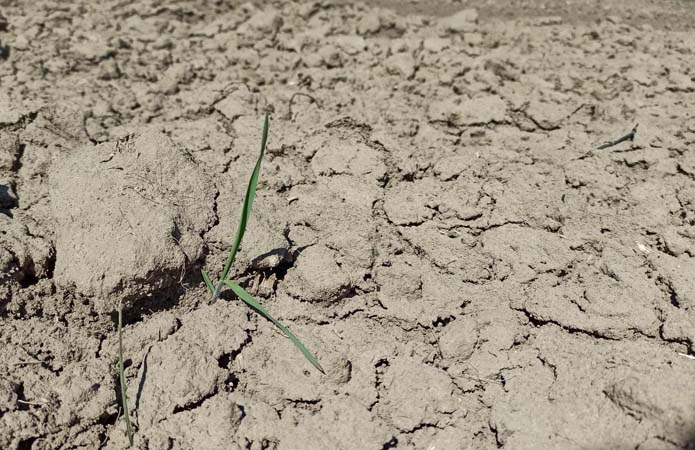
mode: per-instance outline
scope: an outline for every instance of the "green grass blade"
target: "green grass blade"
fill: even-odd
[[[246,228],[252,209],[253,202],[255,198],[257,184],[261,167],[261,163],[265,151],[269,128],[269,116],[266,112],[264,123],[260,153],[248,184],[240,221],[235,240],[225,265],[221,278],[221,280],[225,280],[228,274],[245,233]]]
[[[133,432],[132,425],[130,421],[127,399],[127,391],[124,372],[123,354],[122,331],[122,305],[119,305],[118,316],[118,327],[119,351],[119,355],[118,368],[120,384],[121,397],[123,406],[124,415],[130,447],[133,447]]]
[[[210,278],[208,274],[203,269],[202,274],[202,275],[206,285],[208,288],[211,294],[215,294],[215,287]]]
[[[237,296],[280,329],[284,333],[285,333],[294,344],[302,353],[312,365],[318,369],[321,373],[325,373],[318,360],[302,343],[292,332],[271,316],[269,312],[256,300],[246,291],[240,286],[234,282],[229,280],[224,280],[223,283],[229,287]]]

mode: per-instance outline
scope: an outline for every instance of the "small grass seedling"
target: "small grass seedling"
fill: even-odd
[[[266,113],[264,122],[260,153],[249,181],[244,202],[242,208],[241,218],[234,243],[228,257],[219,281],[215,286],[207,272],[202,271],[203,278],[212,296],[211,302],[215,301],[219,296],[222,289],[225,286],[231,289],[235,295],[253,309],[280,329],[302,353],[312,365],[318,369],[321,373],[325,373],[318,360],[291,331],[274,318],[270,314],[265,308],[237,283],[227,279],[230,270],[244,235],[252,209],[263,156],[265,151],[269,128],[269,115]]]
[[[118,367],[121,397],[123,408],[123,414],[126,424],[126,425],[130,448],[133,444],[133,429],[130,420],[127,398],[127,391],[124,371],[122,333],[122,303],[120,303],[118,313],[118,326],[119,354]]]

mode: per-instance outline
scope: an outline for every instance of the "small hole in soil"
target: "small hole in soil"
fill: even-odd
[[[230,373],[225,383],[228,387],[229,392],[234,392],[237,388],[239,384],[239,379],[235,374],[230,372]]]
[[[398,441],[396,437],[392,437],[391,440],[390,440],[383,445],[381,450],[385,450],[392,449],[397,447]]]
[[[21,288],[25,289],[31,286],[36,284],[38,282],[38,278],[32,273],[26,273],[24,277],[20,279],[20,283]]]
[[[35,441],[39,438],[36,437],[31,437],[18,442],[20,443],[16,446],[17,450],[31,450]]]
[[[670,296],[670,303],[674,306],[678,308],[680,307],[680,305],[679,300],[675,291],[671,291]]]
[[[21,401],[17,401],[17,409],[21,411],[24,411],[29,410],[29,405],[23,402],[27,401],[26,400],[24,392],[24,385],[20,384],[16,386],[15,392],[17,395],[17,399]]]
[[[236,355],[234,352],[229,352],[231,353],[226,353],[222,355],[222,356],[218,358],[218,364],[220,368],[222,368],[227,369],[232,361]]]
[[[433,325],[435,328],[442,327],[446,326],[446,325],[455,320],[455,316],[449,316],[445,317],[438,317],[433,321]]]

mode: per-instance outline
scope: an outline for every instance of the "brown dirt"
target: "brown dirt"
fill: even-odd
[[[694,34],[687,30],[690,1],[659,15],[655,6],[616,9],[607,20],[587,2],[576,11],[557,4],[488,2],[480,10],[451,15],[467,3],[432,6],[427,16],[363,5],[278,1],[265,6],[207,1],[2,2],[0,27],[0,449],[125,449],[127,441],[117,390],[115,304],[126,304],[125,348],[129,398],[138,449],[678,449],[695,447],[695,109]],[[258,150],[262,115],[272,110],[271,136],[250,228],[232,274],[317,353],[327,372],[320,375],[274,327],[227,294],[210,306],[199,269],[218,275],[232,241],[247,180]],[[638,123],[637,138],[600,151],[596,145],[628,133]]]

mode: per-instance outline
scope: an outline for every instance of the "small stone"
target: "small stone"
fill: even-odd
[[[365,39],[358,35],[345,35],[336,37],[335,44],[347,54],[350,55],[355,55],[363,51],[366,47],[366,43]]]
[[[668,85],[668,90],[679,91],[692,91],[695,87],[693,81],[690,76],[677,72],[671,72],[668,77],[669,84]]]
[[[399,74],[406,79],[410,79],[414,76],[416,69],[416,62],[412,55],[405,53],[400,53],[391,56],[385,61],[385,65],[388,72],[392,74]]]
[[[321,57],[325,65],[330,68],[342,67],[343,63],[343,59],[340,50],[336,47],[332,45],[326,45],[320,49],[318,53]]]
[[[350,289],[352,282],[348,273],[335,262],[336,253],[322,244],[309,247],[299,255],[293,267],[288,271],[284,283],[288,293],[292,295],[300,296],[306,301],[314,303],[335,301],[343,293]]]
[[[15,40],[13,44],[11,46],[13,49],[23,51],[28,49],[29,47],[29,42],[27,38],[23,35],[18,35]]]
[[[279,13],[262,10],[254,14],[245,24],[256,30],[266,32],[273,32],[279,29],[283,25],[283,20]]]
[[[481,33],[477,32],[468,32],[464,33],[464,42],[471,46],[478,46],[482,44],[483,42],[483,37]]]
[[[76,54],[85,59],[95,61],[99,61],[114,55],[115,53],[114,49],[109,46],[105,41],[98,39],[92,40],[84,41],[74,45],[73,50]]]
[[[553,102],[542,102],[533,99],[526,110],[526,114],[533,119],[534,122],[543,129],[553,129],[559,126],[563,119],[568,116],[571,112],[572,105],[560,104]]]
[[[435,37],[427,38],[423,41],[423,48],[428,51],[433,53],[437,53],[449,47],[450,43],[451,43],[450,39]]]
[[[464,206],[457,209],[456,214],[459,219],[466,221],[473,220],[478,218],[482,216],[482,211],[478,208],[471,206]]]
[[[168,50],[174,48],[174,41],[168,36],[161,36],[151,44],[151,48],[157,50]]]
[[[391,53],[399,53],[404,52],[408,50],[408,42],[404,39],[399,39],[401,38],[397,39],[393,39],[391,42],[390,47]]]
[[[169,95],[177,93],[179,90],[179,84],[187,82],[190,77],[190,71],[187,65],[183,64],[175,64],[167,69],[163,76],[158,83],[157,90],[162,93]]]
[[[106,101],[100,100],[95,103],[95,104],[92,108],[92,115],[95,117],[103,117],[112,115],[113,111],[110,103]]]
[[[448,360],[457,361],[455,360],[463,361],[469,358],[473,353],[476,344],[478,340],[478,333],[474,328],[475,323],[471,321],[464,321],[463,324],[455,326],[449,326],[445,328],[439,337],[438,341],[439,347],[443,357]]]
[[[440,25],[447,30],[455,32],[469,32],[477,30],[478,14],[477,9],[465,9],[460,11],[452,16],[444,18],[440,21]]]
[[[679,256],[687,252],[690,248],[688,241],[674,230],[670,229],[664,232],[663,237],[664,243],[667,249],[671,254],[675,256]]]
[[[310,53],[302,57],[302,61],[306,67],[313,68],[320,67],[323,63],[323,58],[319,54],[314,52],[315,53]]]
[[[445,86],[449,86],[453,83],[455,76],[455,75],[452,71],[440,70],[438,76],[438,80],[440,84]]]
[[[269,271],[277,269],[282,263],[291,260],[288,250],[283,248],[277,249],[259,256],[251,261],[252,268],[258,271]]]
[[[120,70],[117,63],[114,59],[109,59],[102,61],[99,65],[99,70],[98,75],[99,79],[106,80],[112,80],[120,78],[121,74]]]
[[[378,16],[374,14],[368,14],[361,19],[357,26],[357,32],[361,35],[372,34],[376,33],[380,30],[381,26],[380,20]]]
[[[202,28],[195,31],[195,35],[200,35],[208,38],[212,38],[219,33],[220,33],[221,25],[222,24],[216,22],[208,23]]]

